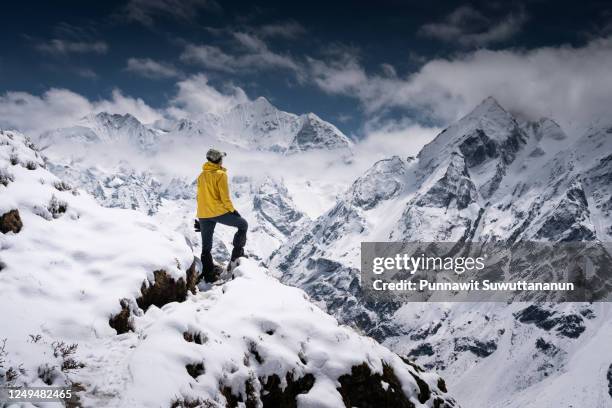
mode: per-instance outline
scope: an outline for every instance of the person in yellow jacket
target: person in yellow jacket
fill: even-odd
[[[195,230],[201,232],[202,240],[202,250],[201,259],[203,267],[203,275],[206,281],[210,282],[215,280],[215,268],[211,253],[214,230],[217,223],[237,228],[233,241],[233,248],[229,268],[234,264],[236,259],[244,255],[248,225],[247,221],[236,211],[230,197],[228,183],[227,170],[221,165],[226,153],[211,148],[206,155],[207,161],[202,167],[202,171],[197,180],[197,217]]]

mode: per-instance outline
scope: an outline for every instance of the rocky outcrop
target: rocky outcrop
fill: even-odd
[[[117,314],[110,317],[109,321],[109,325],[117,331],[117,335],[134,330],[131,320],[131,316],[135,313],[139,313],[138,308],[142,311],[146,311],[152,305],[160,307],[172,302],[181,302],[185,300],[189,292],[195,293],[198,276],[197,275],[197,264],[195,260],[186,272],[186,279],[180,278],[176,280],[169,276],[166,271],[158,270],[154,272],[154,282],[147,281],[143,282],[141,288],[141,296],[135,299],[137,307],[128,299],[123,299],[120,301],[121,311]]]
[[[11,232],[15,233],[19,233],[23,226],[19,213],[19,212],[16,208],[5,213],[0,216],[0,231],[4,234]]]
[[[474,184],[471,179],[466,166],[465,158],[456,152],[451,155],[450,161],[443,176],[430,188],[415,201],[414,206],[425,207],[433,207],[448,208],[452,204],[459,210],[467,208],[471,203],[475,203],[477,199],[477,192]]]
[[[533,324],[542,329],[548,331],[555,330],[559,335],[571,338],[577,338],[585,331],[584,320],[582,316],[578,314],[566,314],[538,305],[531,305],[514,315],[519,322],[526,324]]]

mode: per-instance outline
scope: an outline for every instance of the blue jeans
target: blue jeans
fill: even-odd
[[[214,230],[217,223],[238,228],[233,239],[233,245],[235,250],[240,250],[245,246],[248,227],[247,221],[239,215],[235,213],[226,213],[219,216],[207,218],[199,218],[202,240],[202,254],[211,253]]]

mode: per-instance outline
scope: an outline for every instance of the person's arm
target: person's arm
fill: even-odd
[[[221,201],[225,209],[229,212],[234,212],[235,210],[232,202],[230,197],[228,184],[227,175],[225,172],[222,172],[220,177],[218,183],[219,192]]]
[[[199,195],[200,177],[197,178],[196,189],[196,211],[194,223],[194,232],[198,232],[202,231],[200,229],[198,213],[199,201]]]
[[[196,218],[198,218],[198,209],[200,205],[200,180],[201,176],[198,176],[196,184]]]

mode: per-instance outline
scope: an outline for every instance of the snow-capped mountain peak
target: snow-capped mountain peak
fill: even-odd
[[[352,142],[338,129],[330,123],[323,120],[313,113],[308,113],[300,117],[301,121],[301,127],[293,139],[289,148],[290,152],[304,151],[318,149],[334,150],[339,149],[348,149],[352,146]]]

